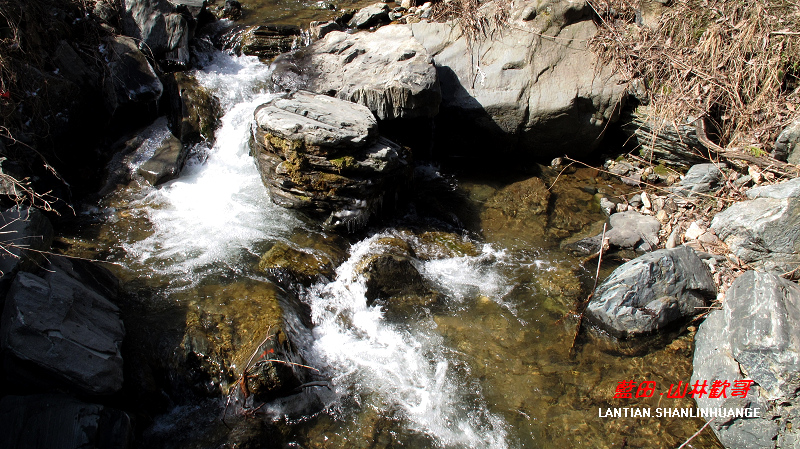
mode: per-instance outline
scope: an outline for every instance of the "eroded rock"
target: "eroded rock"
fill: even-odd
[[[420,118],[431,118],[437,114],[441,96],[436,70],[426,49],[413,37],[410,28],[398,25],[388,25],[370,33],[349,34],[332,31],[316,42],[296,52],[276,58],[272,79],[274,84],[288,90],[300,88],[329,95],[366,106],[380,120]]]
[[[364,106],[330,97],[303,92],[298,92],[268,102],[256,109],[251,150],[264,182],[276,204],[300,210],[330,228],[354,229],[363,226],[380,208],[385,200],[389,201],[408,178],[408,156],[404,149],[386,139],[377,136],[377,123],[368,109]]]

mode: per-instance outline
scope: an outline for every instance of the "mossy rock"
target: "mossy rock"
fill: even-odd
[[[258,265],[258,270],[266,274],[281,284],[289,286],[294,282],[298,282],[304,285],[308,286],[324,277],[330,279],[334,277],[334,262],[327,256],[321,253],[312,253],[300,250],[284,242],[278,242],[268,251],[262,257]]]
[[[256,352],[263,352],[271,358],[286,360],[297,360],[298,356],[284,328],[284,313],[298,313],[299,309],[289,309],[285,307],[288,302],[279,288],[272,284],[248,280],[229,284],[202,285],[179,294],[176,299],[187,304],[186,308],[183,338],[180,344],[174,369],[182,380],[197,392],[212,395],[225,394],[241,375],[244,368],[251,356]],[[304,374],[282,372],[287,378],[283,380],[287,385],[299,382],[288,378]],[[255,357],[253,364],[264,358]]]
[[[430,260],[459,257],[474,257],[480,255],[481,251],[475,243],[457,234],[453,233],[438,231],[428,231],[419,235],[417,239],[418,243],[414,246],[414,250],[418,258],[422,260]]]

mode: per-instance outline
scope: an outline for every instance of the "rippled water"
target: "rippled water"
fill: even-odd
[[[381,237],[400,235],[391,227],[354,244],[332,282],[323,282],[301,291],[303,300],[311,307],[313,340],[303,349],[308,360],[331,379],[333,396],[326,399],[326,410],[318,416],[284,424],[284,438],[305,447],[423,448],[676,447],[702,426],[699,419],[599,419],[597,409],[614,406],[691,407],[691,400],[613,399],[615,385],[622,380],[656,381],[660,387],[690,379],[691,335],[684,335],[665,347],[654,348],[643,356],[625,356],[603,341],[581,336],[575,351],[571,351],[577,323],[572,314],[575,300],[586,295],[577,261],[553,248],[533,247],[521,222],[514,246],[474,242],[480,250],[476,255],[415,261],[421,274],[444,295],[442,300],[403,319],[389,316],[384,305],[366,306],[364,280],[356,275],[359,262],[377,250]],[[112,207],[91,210],[106,217],[97,233],[118,250],[109,252],[125,268],[119,271],[125,282],[147,279],[151,288],[168,292],[153,296],[152,302],[201,283],[214,283],[221,275],[264,281],[253,267],[266,248],[304,226],[299,218],[271,203],[247,150],[253,109],[271,96],[262,89],[269,70],[254,58],[217,55],[195,75],[200,83],[220,98],[225,112],[214,147],[197,153],[179,178],[157,189],[134,183],[114,198]],[[157,423],[158,432],[167,432],[202,406],[177,408]],[[720,447],[706,432],[694,441],[692,447]],[[482,185],[475,188],[490,194],[497,186]],[[172,301],[183,301],[186,295],[176,294]]]

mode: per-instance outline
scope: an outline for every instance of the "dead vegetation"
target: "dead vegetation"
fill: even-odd
[[[667,123],[680,123],[702,119],[709,125],[708,134],[721,148],[766,152],[770,151],[779,133],[793,120],[800,117],[800,95],[798,91],[800,72],[800,2],[784,0],[674,0],[664,5],[658,1],[614,0],[588,0],[599,19],[600,31],[590,43],[591,48],[609,62],[613,61],[626,79],[639,84],[640,100],[648,104],[651,116]]]
[[[450,20],[456,20],[470,45],[480,38],[487,37],[493,29],[501,28],[507,25],[511,6],[511,0],[495,0],[491,2],[476,0],[443,0],[434,4],[433,20],[439,22]]]

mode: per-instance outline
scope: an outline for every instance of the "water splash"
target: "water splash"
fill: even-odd
[[[358,264],[375,251],[377,240],[390,234],[378,234],[351,247],[351,257],[339,268],[335,282],[316,285],[308,291],[305,299],[311,304],[315,339],[313,350],[320,363],[330,367],[332,382],[340,396],[357,394],[367,407],[398,410],[411,431],[427,435],[442,447],[506,448],[507,431],[503,420],[489,411],[482,399],[479,387],[464,380],[469,377],[469,369],[445,344],[442,337],[436,332],[433,319],[407,325],[387,322],[380,307],[366,305],[364,279],[357,275]],[[468,258],[464,258],[462,268],[468,264]]]
[[[297,223],[290,213],[272,203],[249,154],[248,142],[253,110],[272,97],[262,86],[269,75],[268,69],[255,58],[220,55],[211,59],[209,64],[195,74],[201,85],[218,97],[225,113],[221,120],[215,144],[204,164],[196,160],[188,162],[180,177],[156,189],[152,189],[142,198],[135,201],[131,206],[146,210],[153,232],[148,238],[124,244],[124,249],[143,267],[151,267],[161,274],[174,275],[219,268],[234,269],[243,254],[256,254],[255,245],[259,242],[281,238]]]

